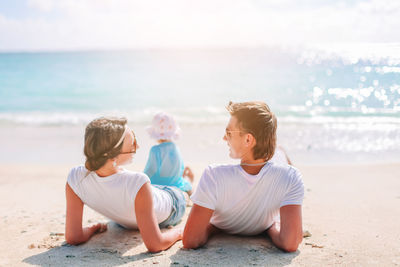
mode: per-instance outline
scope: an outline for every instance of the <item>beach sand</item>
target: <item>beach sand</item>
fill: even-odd
[[[303,208],[303,229],[311,233],[311,237],[305,238],[295,253],[285,253],[276,248],[266,236],[247,237],[231,236],[223,234],[212,237],[205,247],[195,250],[182,250],[182,241],[178,242],[167,251],[154,254],[148,253],[138,231],[126,230],[111,222],[107,231],[94,237],[85,244],[78,246],[69,246],[64,243],[65,203],[64,188],[67,174],[71,166],[52,164],[0,164],[0,236],[0,266],[21,266],[25,265],[48,266],[71,266],[82,265],[105,266],[135,265],[184,266],[247,266],[251,265],[272,266],[323,266],[336,265],[359,266],[393,266],[400,265],[400,164],[360,165],[312,165],[297,166],[302,172],[306,190]],[[83,225],[108,220],[85,206]],[[191,164],[198,180],[205,166],[201,164]],[[126,168],[133,170],[140,170],[144,167],[133,164]],[[176,227],[184,227],[184,221]]]

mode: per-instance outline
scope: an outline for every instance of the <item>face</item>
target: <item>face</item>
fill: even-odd
[[[239,128],[239,124],[237,118],[233,116],[231,116],[231,117],[226,128],[226,130],[225,134],[223,138],[227,143],[229,147],[229,153],[230,157],[236,159],[243,158],[243,156],[247,154],[249,149],[247,144],[246,141],[247,135]]]
[[[124,139],[121,151],[122,152],[118,155],[117,160],[118,165],[123,165],[131,163],[134,155],[139,147],[137,143],[137,141],[133,131],[129,131],[126,135]]]

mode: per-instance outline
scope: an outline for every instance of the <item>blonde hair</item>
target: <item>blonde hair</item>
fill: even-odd
[[[109,159],[115,158],[120,152],[123,144],[123,142],[117,146],[116,146],[124,133],[127,122],[127,118],[109,117],[101,117],[96,119],[95,119],[88,124],[85,131],[85,136],[84,153],[86,157],[85,167],[90,171],[95,171],[102,167],[107,161]]]
[[[229,111],[231,116],[235,116],[239,123],[239,127],[244,131],[253,135],[256,140],[256,144],[253,150],[253,155],[254,159],[266,159],[267,161],[272,158],[276,147],[276,141],[277,119],[266,103],[255,101],[247,102],[237,103],[229,102],[227,109]]]

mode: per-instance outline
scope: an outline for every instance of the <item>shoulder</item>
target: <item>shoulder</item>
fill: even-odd
[[[141,172],[137,172],[124,169],[123,170],[120,174],[129,180],[150,180],[148,176],[145,173]]]
[[[144,173],[140,172],[136,172],[127,170],[124,169],[121,173],[120,175],[125,179],[122,180],[126,181],[127,186],[130,187],[140,187],[145,183],[150,181],[149,177]]]
[[[282,173],[288,175],[300,174],[299,170],[295,167],[291,165],[287,164],[281,164],[271,161],[269,162],[268,163],[269,171]]]
[[[239,171],[238,173],[239,167],[239,165],[225,164],[212,164],[205,168],[204,173],[203,171],[203,176],[207,176],[211,178],[211,179],[220,180],[224,178],[225,177],[230,177],[233,175],[240,173]]]
[[[273,162],[269,162],[269,167],[267,173],[270,175],[274,176],[280,180],[288,185],[294,184],[297,183],[302,183],[302,175],[299,170],[295,167],[291,165],[286,164],[282,165],[283,164],[277,164]]]
[[[211,164],[205,169],[214,172],[236,172],[240,166],[237,164]]]
[[[74,167],[70,170],[70,174],[74,174],[78,175],[88,171],[84,165],[79,165]]]
[[[291,165],[289,165],[288,164],[287,169],[288,177],[289,175],[291,181],[294,182],[300,180],[302,180],[302,175],[300,171],[295,167]]]
[[[68,183],[75,183],[78,181],[82,178],[86,176],[86,175],[89,171],[86,169],[84,165],[78,165],[80,166],[73,167],[70,171],[68,175],[68,180],[67,178]]]
[[[71,169],[69,173],[67,178],[67,182],[71,189],[72,189],[78,196],[81,191],[82,186],[81,185],[81,181],[90,173],[89,170],[86,169],[84,165],[80,165]]]
[[[167,143],[163,143],[157,144],[151,147],[150,152],[155,153],[159,153],[157,152],[168,150],[173,151],[177,150],[177,146],[172,142],[165,142]]]
[[[136,199],[136,196],[139,191],[146,183],[150,184],[150,180],[148,176],[144,173],[140,172],[137,172],[125,170],[122,174],[124,179],[123,180],[125,184],[125,190],[127,191],[128,195],[133,196],[133,199]]]
[[[304,191],[304,186],[301,172],[296,168],[292,166],[290,166],[289,174],[290,184],[295,187],[302,188],[303,188]]]
[[[159,150],[160,149],[159,145],[155,145],[151,147],[150,152],[155,152]]]
[[[162,143],[158,145],[157,146],[161,149],[175,151],[179,150],[178,149],[177,145],[173,142],[166,142]]]

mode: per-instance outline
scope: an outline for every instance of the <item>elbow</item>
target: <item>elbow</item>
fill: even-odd
[[[302,240],[302,237],[299,238],[295,240],[291,240],[283,243],[281,247],[281,249],[285,251],[286,252],[293,252],[297,251],[298,247]]]
[[[191,239],[187,237],[184,236],[182,240],[183,246],[184,248],[189,249],[194,249],[198,248],[203,244],[197,240],[193,239]]]
[[[147,248],[150,253],[157,253],[163,250],[163,248],[159,246],[150,245],[146,245]]]
[[[290,252],[289,253],[297,251],[298,245],[292,244],[287,244],[289,245],[284,245],[282,246],[282,250],[286,252]]]
[[[166,247],[164,246],[162,241],[161,240],[157,242],[149,242],[145,240],[144,239],[144,243],[148,251],[148,252],[153,253],[157,253],[162,251],[168,247]]]
[[[161,251],[162,251],[162,249],[156,248],[148,248],[148,251],[151,253],[157,253]]]

